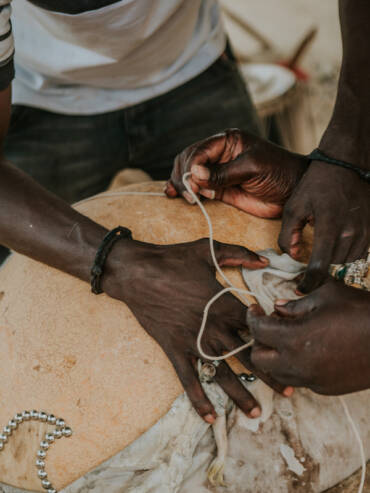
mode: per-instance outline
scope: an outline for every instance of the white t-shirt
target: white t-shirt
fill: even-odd
[[[74,14],[61,13],[39,7],[26,0],[13,0],[12,20],[15,43],[15,55],[16,77],[13,83],[13,102],[66,114],[95,114],[119,109],[134,105],[164,93],[177,87],[201,73],[217,59],[225,48],[225,36],[222,26],[217,0],[120,0],[96,9]],[[7,39],[7,57],[12,50],[9,39]],[[4,8],[0,15],[9,17],[9,11]],[[0,0],[0,5],[9,4],[11,0]],[[0,44],[0,66],[2,53]]]

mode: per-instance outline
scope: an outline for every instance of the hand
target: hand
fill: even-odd
[[[350,262],[365,257],[370,241],[370,189],[369,184],[359,178],[354,172],[325,163],[316,161],[312,163],[293,193],[284,209],[282,229],[279,240],[280,247],[294,258],[299,257],[302,231],[306,223],[314,224],[314,241],[312,253],[306,272],[298,287],[298,291],[302,293],[310,292],[321,284],[327,276],[330,263]]]
[[[185,189],[182,180],[183,173],[191,171],[192,175],[189,181],[194,193],[208,198],[220,200],[252,214],[262,217],[279,217],[286,202],[306,169],[307,161],[304,157],[290,152],[263,139],[236,129],[229,129],[222,133],[199,142],[187,148],[176,157],[171,177],[167,184],[166,191],[168,197],[175,197],[180,194],[191,203],[192,198]]]
[[[103,288],[109,295],[126,303],[144,328],[159,344],[168,356],[197,412],[208,422],[213,422],[216,416],[215,410],[204,392],[198,379],[196,339],[199,331],[204,308],[209,299],[222,289],[215,276],[215,270],[211,260],[208,240],[204,239],[190,243],[162,246],[128,240],[117,242],[108,259],[104,276]],[[226,293],[210,310],[206,331],[202,343],[203,349],[209,354],[220,355],[244,344],[237,333],[238,329],[245,329],[245,316],[246,308],[236,297]],[[217,369],[216,380],[235,403],[250,417],[257,417],[260,413],[258,403],[245,389],[226,363],[222,362]],[[227,245],[215,242],[217,261],[224,266],[244,266],[250,269],[265,268],[267,261],[256,254],[242,247]],[[249,358],[247,354],[239,353],[238,358],[248,368]],[[278,390],[282,390],[279,384]]]
[[[251,354],[252,363],[261,371],[269,374],[281,384],[307,387],[318,393],[330,395],[342,394],[370,388],[370,293],[346,286],[338,281],[331,280],[311,294],[297,301],[286,302],[282,300],[276,303],[274,316],[266,317],[257,305],[250,308],[247,315],[247,324],[256,341]]]

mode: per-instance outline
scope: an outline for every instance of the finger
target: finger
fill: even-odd
[[[261,315],[260,310],[257,305],[251,305],[247,312],[247,325],[253,337],[260,343],[265,346],[276,349],[279,349],[289,335],[290,331],[291,320],[271,317]]]
[[[293,387],[302,386],[302,378],[300,378],[297,371],[284,371],[284,367],[286,363],[281,355],[276,351],[257,344],[253,349],[251,356],[252,362],[261,372],[269,374],[285,389],[283,393],[284,397],[290,397],[294,391]]]
[[[283,211],[282,226],[278,241],[280,247],[282,251],[288,253],[292,258],[297,259],[300,253],[302,241],[302,232],[309,218],[308,210],[305,209],[306,205],[298,204],[290,199]]]
[[[265,257],[259,255],[244,247],[226,244],[218,242],[214,242],[215,252],[216,258],[220,266],[226,266],[233,267],[242,266],[249,269],[256,269],[265,268],[269,264],[269,260]]]
[[[202,196],[208,199],[213,200],[216,198],[216,192],[213,190],[201,188],[199,192]]]
[[[336,240],[337,239],[330,230],[328,225],[334,220],[326,215],[321,215],[315,222],[313,247],[309,263],[303,277],[302,281],[298,284],[297,291],[298,292],[303,294],[311,292],[322,284],[328,276],[329,267],[333,258],[335,248]]]
[[[354,262],[354,261],[362,258],[367,259],[367,252],[369,244],[369,239],[367,238],[366,231],[369,225],[363,224],[357,224],[352,225],[351,229],[347,228],[343,235],[342,233],[340,241],[336,248],[335,259],[334,257],[333,263],[343,263]],[[346,235],[346,239],[350,244],[350,248],[346,251],[341,251],[340,246],[343,241],[343,236]]]
[[[247,158],[245,153],[239,156],[235,159],[226,163],[216,165],[207,168],[198,164],[192,164],[191,171],[195,181],[202,187],[207,186],[207,188],[222,188],[241,184],[242,183],[255,176],[258,172],[257,166],[254,160]]]
[[[178,193],[182,193],[186,190],[182,181],[183,174],[187,172],[192,172],[192,167],[197,165],[206,168],[211,163],[218,162],[221,158],[225,150],[226,140],[226,135],[225,132],[210,137],[187,148],[174,159],[174,167],[171,175],[171,179]]]
[[[281,365],[281,357],[279,353],[275,350],[264,346],[257,343],[253,348],[251,354],[251,360],[253,365],[260,371],[265,374],[269,374],[276,378],[276,373],[279,369]]]
[[[164,193],[168,196],[166,197],[172,198],[176,197],[178,194],[171,180],[168,180],[166,183],[164,190]]]
[[[289,300],[277,300],[274,306],[276,311],[279,315],[283,317],[294,318],[302,317],[308,314],[313,311],[316,307],[316,296],[312,295],[308,295],[301,299],[288,301]]]
[[[265,383],[279,393],[284,393],[285,387],[283,386],[268,375],[262,373],[252,364],[251,359],[251,348],[249,348],[236,354],[235,356],[245,368],[254,373],[256,377],[260,378]],[[240,347],[246,343],[237,335],[230,332],[224,332],[221,339],[224,349],[224,353],[231,351],[236,348]],[[217,352],[220,353],[219,349]]]
[[[201,385],[197,371],[191,362],[185,358],[174,358],[172,362],[185,391],[187,394],[194,408],[201,417],[208,423],[212,424],[218,416],[212,404],[206,395]]]
[[[199,192],[199,186],[193,181],[191,177],[190,177],[188,178],[187,179],[187,184],[190,189],[192,193],[186,188],[182,193],[182,195],[188,203],[192,205],[196,203],[196,200],[194,196],[195,195],[197,196]]]
[[[336,242],[331,263],[336,264],[342,263],[346,262],[353,245],[356,241],[353,234],[355,231],[349,228],[345,228],[342,232],[339,237],[337,242]]]
[[[255,398],[247,391],[238,378],[231,370],[226,363],[222,362],[217,368],[215,379],[223,389],[241,410],[250,418],[258,418],[261,414],[261,408]]]

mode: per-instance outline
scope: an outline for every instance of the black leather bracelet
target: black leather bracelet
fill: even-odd
[[[97,251],[95,258],[94,263],[91,269],[91,291],[95,294],[100,294],[104,291],[101,288],[101,280],[104,270],[105,263],[108,255],[112,249],[113,245],[120,239],[132,239],[132,235],[131,231],[127,228],[119,226],[113,229],[107,233]]]
[[[364,180],[370,184],[370,170],[365,170],[354,165],[350,163],[332,158],[331,158],[325,154],[317,148],[313,150],[310,154],[306,156],[310,162],[314,160],[322,161],[327,163],[345,168],[351,170],[355,172]]]

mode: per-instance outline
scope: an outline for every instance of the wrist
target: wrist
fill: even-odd
[[[108,296],[119,299],[122,301],[127,302],[127,284],[132,276],[132,269],[138,263],[135,259],[138,245],[138,242],[128,237],[121,239],[114,244],[106,260],[101,281],[101,288]]]
[[[132,239],[132,234],[130,229],[120,226],[114,228],[105,235],[97,251],[91,270],[91,289],[94,294],[101,294],[103,291],[101,286],[102,278],[105,270],[107,258],[116,243],[125,239]]]

